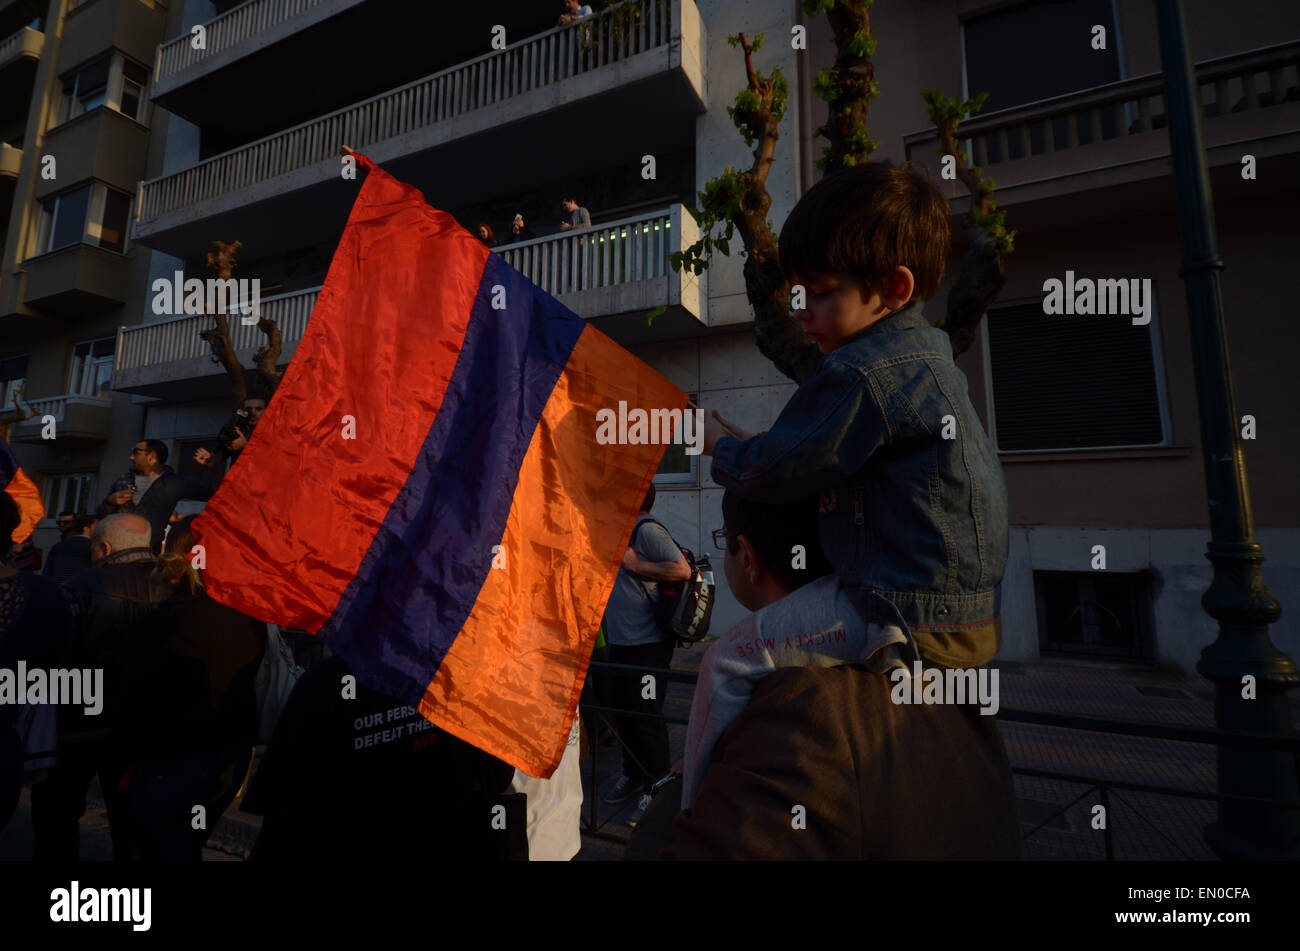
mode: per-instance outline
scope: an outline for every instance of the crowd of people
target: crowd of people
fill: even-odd
[[[1006,487],[993,448],[976,415],[945,335],[926,321],[920,307],[939,287],[950,241],[947,200],[932,181],[910,167],[873,162],[827,176],[799,201],[780,234],[781,268],[807,299],[793,314],[821,361],[766,432],[751,435],[713,411],[705,417],[704,448],[723,493],[714,544],[724,552],[728,588],[749,615],[714,641],[703,657],[682,758],[673,764],[662,710],[676,638],[657,619],[664,586],[691,577],[692,567],[667,529],[652,516],[656,490],[646,493],[606,608],[599,657],[638,671],[600,674],[587,684],[596,701],[618,710],[612,734],[623,750],[622,773],[601,798],[611,805],[635,800],[630,858],[1017,858],[1019,835],[1009,762],[995,723],[968,702],[900,705],[891,698],[891,681],[915,668],[973,668],[991,662],[1000,644],[999,595],[1007,548]],[[194,540],[180,501],[206,499],[209,491],[171,472],[164,444],[144,439],[132,451],[132,482],[109,493],[84,543],[66,536],[48,577],[0,568],[0,665],[23,656],[61,667],[102,667],[107,679],[105,712],[96,719],[60,707],[58,761],[31,793],[38,858],[74,858],[87,786],[98,775],[112,827],[115,856],[196,859],[208,834],[191,821],[202,805],[210,829],[248,775],[257,733],[257,671],[268,650],[268,627],[210,599],[188,554]],[[346,696],[347,664],[332,655],[302,674],[280,716],[243,807],[264,817],[253,859],[419,857],[572,858],[578,850],[578,722],[558,773],[548,781],[527,777],[436,728],[399,700],[362,688]],[[232,459],[252,434],[267,402],[258,397],[223,446]],[[0,529],[8,537],[18,519],[12,502],[0,493]],[[588,213],[569,198],[567,228],[590,225]],[[87,528],[75,515],[66,519],[67,536]]]

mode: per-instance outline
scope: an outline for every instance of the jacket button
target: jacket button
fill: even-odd
[[[937,613],[940,617],[946,617],[949,613],[949,607],[945,605],[938,608]]]

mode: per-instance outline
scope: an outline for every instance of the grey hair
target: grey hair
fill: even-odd
[[[107,543],[114,552],[135,548],[150,548],[152,540],[152,529],[148,521],[141,516],[129,513],[120,513],[100,519],[92,533],[91,543]],[[143,529],[136,527],[140,522],[144,525]]]

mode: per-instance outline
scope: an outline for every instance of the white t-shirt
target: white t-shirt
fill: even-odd
[[[560,765],[549,780],[531,777],[516,768],[510,791],[527,794],[527,833],[530,861],[570,861],[581,848],[580,822],[583,793],[579,766],[580,750],[580,722],[575,718]]]

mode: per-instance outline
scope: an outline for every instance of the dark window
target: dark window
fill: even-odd
[[[123,193],[108,189],[105,194],[105,203],[102,221],[99,226],[99,243],[101,247],[117,251],[124,251],[125,245],[131,198]]]
[[[144,92],[148,78],[148,71],[142,67],[132,62],[125,62],[123,66],[123,88],[120,112],[138,121],[142,119],[142,108],[144,100]]]
[[[963,24],[968,94],[990,93],[982,112],[987,113],[1087,89],[1121,79],[1116,32],[1111,0],[1042,0],[968,20]],[[1029,126],[1029,151],[1036,155],[1065,143],[1088,144],[1095,138],[1090,112],[1082,111]],[[994,134],[981,140],[976,152],[976,161],[992,163],[1024,157],[1025,145],[1015,134],[1006,142]],[[1108,139],[1120,134],[1120,120],[1113,108],[1101,110],[1099,121],[1101,139]],[[1106,27],[1106,50],[1092,49],[1094,25]]]
[[[1098,571],[1089,573],[1051,572],[1034,572],[1040,645],[1044,654],[1075,654],[1150,662],[1155,657],[1150,601],[1150,577],[1148,573],[1123,574]]]
[[[1044,315],[1041,303],[991,310],[987,318],[994,405],[994,427],[999,451],[1054,450],[1162,444],[1164,437],[1152,347],[1151,326],[1135,326],[1123,315],[1091,316]]]
[[[87,215],[91,194],[91,186],[88,185],[60,196],[54,201],[53,216],[53,227],[50,244],[41,251],[51,251],[81,242],[85,233]]]

